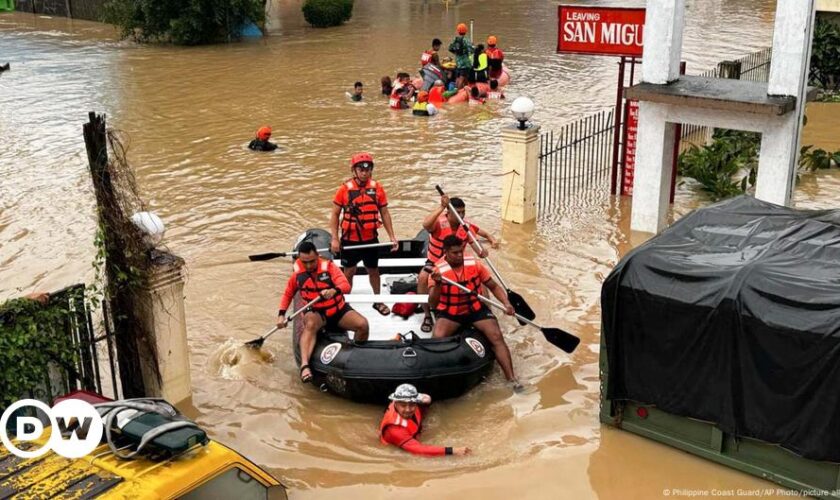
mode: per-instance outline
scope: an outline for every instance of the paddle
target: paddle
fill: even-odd
[[[522,316],[515,314],[518,320],[540,329],[547,341],[568,353],[572,353],[580,342],[579,338],[565,331],[558,328],[553,328],[543,327]],[[464,286],[441,275],[441,279],[447,283],[458,288],[468,294],[476,295],[478,299],[487,304],[503,310],[506,308],[503,305],[491,299],[485,297],[469,289]]]
[[[531,320],[535,319],[536,315],[532,308],[530,307],[522,296],[509,288],[504,280],[489,258],[484,257],[484,261],[488,264],[493,273],[507,293],[512,306],[518,315]],[[472,232],[469,227],[460,216],[460,215],[450,202],[448,208],[455,216],[466,231],[472,242],[483,254],[483,249],[477,237]],[[440,185],[434,186],[441,196],[445,195]],[[523,320],[519,319],[521,326],[526,324]]]
[[[248,257],[250,261],[263,261],[275,259],[275,258],[292,256],[293,257],[298,255],[298,251],[292,251],[290,252],[267,253],[263,254],[249,255]],[[386,243],[378,243],[350,246],[345,247],[341,250],[351,250],[384,247],[390,247],[394,244],[391,241]],[[316,250],[318,253],[325,252],[329,252],[331,248],[320,248]]]
[[[277,331],[280,327],[276,326],[259,338],[249,341],[244,344],[247,347],[257,349],[261,348],[267,338]],[[286,318],[289,322],[298,315],[306,310],[322,298],[319,296],[312,300]]]

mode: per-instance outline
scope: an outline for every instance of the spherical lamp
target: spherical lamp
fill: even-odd
[[[132,221],[144,235],[144,242],[150,247],[154,248],[162,241],[165,231],[165,226],[162,220],[154,212],[137,212],[131,218]]]
[[[534,111],[534,103],[530,98],[522,96],[515,99],[511,106],[511,111],[515,118],[515,119],[519,121],[518,130],[524,130],[528,128],[526,122],[530,119]]]

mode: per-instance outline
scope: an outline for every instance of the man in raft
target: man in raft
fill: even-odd
[[[426,217],[423,222],[423,226],[429,234],[429,242],[427,254],[427,260],[424,267],[418,275],[418,294],[425,294],[428,290],[428,279],[436,263],[442,259],[444,254],[443,241],[447,236],[454,234],[463,241],[470,241],[465,229],[460,224],[457,216],[449,212],[448,206],[451,202],[461,218],[475,235],[485,238],[490,242],[492,248],[497,249],[500,244],[491,235],[471,222],[465,220],[466,211],[464,201],[460,198],[455,197],[450,199],[448,195],[441,195],[440,204],[430,213]],[[432,332],[433,322],[428,304],[423,304],[424,318],[420,329],[424,332]],[[476,244],[470,243],[476,254],[482,258],[487,256],[486,250],[482,253]]]
[[[344,182],[338,189],[333,200],[334,204],[330,220],[331,236],[331,251],[335,254],[341,253],[341,262],[346,277],[351,283],[359,261],[362,261],[368,273],[373,294],[380,294],[379,249],[374,248],[355,250],[343,250],[343,247],[378,243],[378,228],[384,225],[392,243],[392,251],[398,250],[398,243],[393,228],[386,193],[381,184],[371,178],[374,166],[373,157],[368,153],[362,152],[353,155],[350,162],[353,177]],[[382,315],[390,314],[390,307],[378,301],[371,306]],[[341,232],[339,237],[339,218]]]
[[[314,244],[310,241],[305,241],[298,246],[298,256],[293,267],[293,272],[287,283],[279,305],[279,316],[276,324],[280,328],[285,328],[287,321],[285,313],[292,303],[295,294],[299,292],[303,301],[307,303],[317,297],[322,298],[302,315],[304,325],[300,340],[300,352],[301,358],[300,377],[302,382],[307,383],[313,378],[308,363],[314,349],[317,333],[323,328],[341,331],[349,330],[354,332],[354,342],[364,342],[368,339],[369,327],[366,319],[345,302],[343,295],[350,292],[350,285],[346,277],[332,261],[320,257]]]
[[[447,337],[455,334],[460,328],[472,326],[483,333],[490,343],[499,364],[507,380],[512,382],[515,390],[519,390],[521,386],[515,378],[510,351],[503,337],[498,321],[488,307],[477,298],[485,285],[505,308],[505,313],[512,316],[514,310],[503,287],[494,281],[486,267],[472,256],[464,257],[465,242],[452,233],[443,239],[444,258],[436,263],[428,283],[430,305],[435,308],[436,320],[433,334],[434,338]],[[441,277],[445,277],[464,286],[473,292],[469,294],[443,281]]]
[[[470,447],[449,447],[426,445],[419,442],[416,438],[422,429],[422,421],[427,407],[431,402],[431,397],[426,394],[418,393],[417,389],[411,384],[402,384],[388,397],[391,401],[380,424],[380,441],[384,444],[391,444],[399,447],[413,454],[425,456],[464,455],[471,453]]]

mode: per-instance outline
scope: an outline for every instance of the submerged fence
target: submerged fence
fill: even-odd
[[[540,135],[540,145],[538,187],[538,209],[542,210],[579,191],[592,192],[603,191],[604,185],[609,192],[610,161],[613,145],[614,109],[600,112],[564,126],[557,131],[550,131]]]

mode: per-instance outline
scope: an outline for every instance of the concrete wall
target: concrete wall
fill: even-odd
[[[39,14],[52,16],[71,17],[77,19],[83,19],[95,21],[100,21],[100,15],[102,8],[107,0],[15,0],[15,10],[21,12],[28,12]]]

